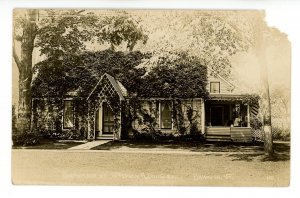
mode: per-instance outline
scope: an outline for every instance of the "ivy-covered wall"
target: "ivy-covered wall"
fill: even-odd
[[[33,131],[34,131],[51,138],[73,139],[82,138],[87,138],[87,110],[85,101],[81,99],[72,99],[73,109],[73,126],[69,128],[64,128],[63,123],[64,99],[60,98],[45,98],[41,99],[33,99],[32,106],[32,127]]]
[[[185,135],[186,134],[196,134],[201,133],[201,119],[202,99],[174,99],[170,100],[162,99],[127,99],[124,101],[110,101],[101,99],[94,97],[95,101],[91,100],[89,102],[84,99],[72,99],[74,105],[73,112],[73,117],[74,123],[72,128],[65,129],[63,126],[64,99],[35,99],[33,102],[33,110],[32,127],[34,130],[51,138],[55,138],[74,139],[78,138],[89,139],[95,139],[95,124],[96,120],[95,116],[104,101],[109,103],[115,115],[114,139],[125,139],[129,138],[135,133],[169,133]],[[161,101],[170,101],[172,105],[172,129],[162,129],[160,125],[160,118],[161,114],[160,105]]]
[[[122,136],[126,138],[131,136],[135,133],[154,133],[158,132],[165,133],[182,134],[180,135],[189,134],[194,134],[201,133],[201,119],[202,99],[174,99],[170,100],[164,99],[143,99],[139,100],[137,99],[128,101],[125,110],[123,108],[122,117]],[[172,105],[172,129],[165,129],[161,128],[160,124],[161,120],[161,110],[160,103],[163,101],[170,101]]]

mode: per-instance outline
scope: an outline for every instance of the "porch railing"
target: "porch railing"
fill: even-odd
[[[251,128],[249,127],[219,127],[215,126],[217,127],[206,127],[206,138],[209,140],[223,140],[241,142],[248,142],[252,141],[252,137]]]

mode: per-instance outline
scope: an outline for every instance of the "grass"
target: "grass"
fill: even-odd
[[[51,149],[66,149],[85,143],[82,141],[67,141],[51,140],[43,139],[38,144],[30,146],[14,146],[11,148],[16,149]]]
[[[121,148],[133,148],[152,149],[156,148],[167,149],[183,149],[192,151],[207,152],[221,152],[246,151],[251,149],[251,151],[255,150],[260,151],[262,143],[246,143],[224,142],[204,142],[190,141],[192,142],[184,141],[160,141],[156,142],[146,141],[126,140],[128,141],[112,141],[105,144],[100,145],[91,149],[96,150],[109,150]]]
[[[204,155],[211,156],[218,156],[223,155],[229,157],[234,161],[272,161],[276,162],[281,161],[288,161],[290,158],[290,146],[288,142],[283,143],[278,142],[274,142],[274,155],[271,157],[262,155],[264,148],[263,143],[259,142],[246,143],[228,142],[210,142],[188,141],[176,141],[172,140],[168,141],[157,141],[159,142],[136,140],[127,140],[125,141],[111,141],[101,145],[92,148],[92,150],[102,150],[135,149],[145,149],[149,150],[153,149],[178,151],[181,150],[193,152],[200,152],[207,153]],[[13,149],[66,149],[85,143],[84,141],[71,141],[47,140],[43,139],[39,144],[32,146],[13,146]]]
[[[274,142],[274,156],[270,157],[262,155],[264,148],[263,143],[259,142],[248,143],[226,142],[187,142],[171,141],[157,142],[126,140],[128,141],[112,141],[105,144],[100,145],[96,147],[92,148],[92,150],[106,150],[129,149],[159,149],[164,150],[171,149],[175,151],[178,150],[183,150],[193,152],[206,152],[206,155],[225,155],[233,159],[231,161],[252,161],[256,160],[261,161],[286,161],[290,159],[290,147],[289,143],[284,143]]]

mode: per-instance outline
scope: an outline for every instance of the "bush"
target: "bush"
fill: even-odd
[[[197,123],[193,122],[194,123],[191,123],[190,129],[190,133],[192,136],[195,135],[200,134],[197,126]]]
[[[190,134],[180,135],[175,137],[174,140],[179,141],[204,141],[205,139],[203,135],[204,134],[198,133],[194,133],[196,134]]]
[[[274,140],[289,141],[290,139],[290,131],[289,129],[276,126],[272,126],[273,141]],[[257,140],[263,141],[264,139],[264,133],[263,129],[252,129],[252,135],[256,141]]]
[[[250,120],[250,125],[252,129],[257,130],[261,129],[263,124],[262,124],[261,120],[256,117],[252,117]]]
[[[171,140],[178,141],[203,141],[205,140],[204,136],[200,133],[187,134],[183,135],[179,133],[175,134],[175,135],[171,133],[170,134],[166,133],[163,133],[159,131],[153,132],[143,132],[133,131],[133,135],[130,139],[142,141],[149,141],[153,142],[166,141],[173,141]]]
[[[68,140],[77,140],[84,139],[85,134],[84,129],[80,131],[76,130],[61,131],[49,130],[43,130],[39,133],[41,134],[43,138],[50,139]]]
[[[136,140],[152,141],[156,141],[161,140],[161,136],[163,136],[163,134],[161,132],[157,131],[153,132],[155,131],[150,132],[148,131],[143,131],[139,132],[135,130],[133,132],[133,136],[130,138]]]
[[[281,127],[276,126],[272,127],[273,139],[276,140],[289,141],[290,139],[290,131],[291,130],[287,129]]]
[[[14,147],[15,146],[28,146],[35,145],[39,143],[40,143],[41,136],[39,134],[31,132],[24,132],[26,133],[18,134],[13,134],[12,138]]]

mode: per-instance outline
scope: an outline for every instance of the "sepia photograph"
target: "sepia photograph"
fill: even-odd
[[[127,186],[204,186],[249,187],[288,187],[290,182],[291,100],[291,44],[286,33],[266,23],[266,11],[259,10],[156,9],[85,9],[15,8],[13,12],[12,73],[12,119],[11,180],[14,185],[64,185]]]

